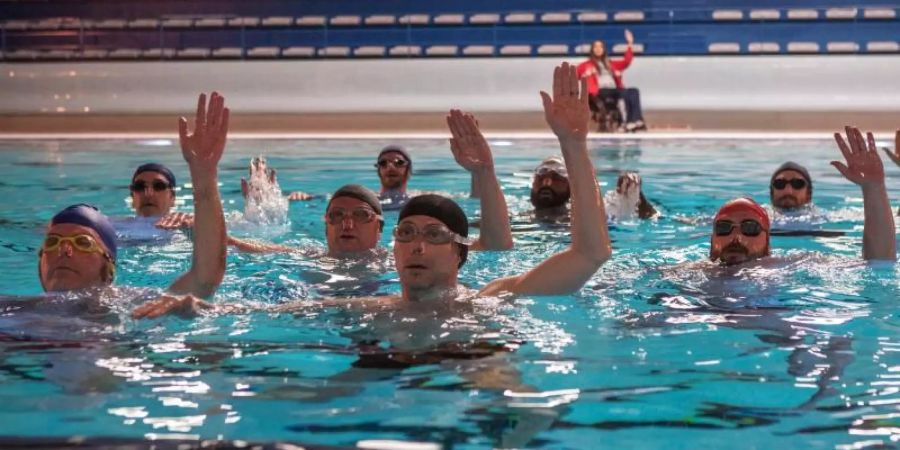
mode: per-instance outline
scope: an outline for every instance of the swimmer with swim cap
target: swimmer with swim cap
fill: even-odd
[[[558,156],[551,156],[546,158],[535,168],[532,183],[530,198],[531,202],[536,210],[546,210],[560,208],[564,207],[569,201],[571,194],[568,173],[566,166],[562,158]]]
[[[746,198],[738,198],[728,202],[721,207],[714,218],[710,249],[710,259],[726,265],[739,264],[769,255],[770,222],[768,215],[764,209],[752,199]]]
[[[450,142],[452,151],[457,162],[472,174],[473,186],[479,187],[483,193],[480,200],[483,213],[480,237],[472,243],[471,250],[505,250],[513,247],[506,203],[495,174],[490,148],[478,129],[476,119],[470,114],[465,114],[457,110],[452,110],[447,118],[452,137]],[[384,227],[383,209],[386,202],[370,190],[359,185],[351,184],[337,189],[329,201],[324,217],[328,256],[342,258],[357,258],[377,248]],[[228,237],[229,244],[243,251],[259,253],[280,252],[295,252],[303,250],[280,245],[262,243]],[[398,161],[405,161],[408,156],[402,148],[395,146],[388,146],[381,155],[398,154]],[[394,164],[386,164],[388,172]]]
[[[196,212],[196,232],[191,268],[171,285],[168,291],[172,294],[205,297],[214,293],[223,277],[225,265],[225,230],[224,217],[218,190],[217,165],[225,146],[229,113],[221,96],[213,92],[207,107],[205,95],[200,95],[195,133],[188,134],[187,121],[182,117],[179,125],[182,152],[190,168]],[[118,255],[115,230],[107,217],[94,207],[86,204],[77,204],[65,208],[52,218],[39,253],[39,279],[45,291],[62,292],[109,286],[113,283]],[[141,175],[149,172],[139,170],[135,179],[142,180]],[[167,184],[174,184],[174,177],[169,179],[163,175]],[[163,172],[151,170],[158,175]]]
[[[491,281],[478,292],[478,296],[515,295],[563,295],[577,292],[611,256],[611,248],[603,202],[587,148],[587,133],[589,125],[589,111],[586,92],[580,90],[574,67],[564,62],[554,73],[554,95],[541,92],[546,120],[558,138],[570,180],[572,197],[580,206],[573,211],[571,228],[572,240],[568,248],[550,257],[534,268],[522,274]],[[320,301],[314,304],[356,305],[376,307],[398,303],[455,300],[466,290],[457,283],[458,273],[468,256],[469,244],[466,216],[460,207],[450,199],[433,194],[415,197],[402,209],[394,232],[394,259],[401,285],[401,295]],[[191,299],[172,304],[163,302],[144,305],[134,311],[134,318],[156,317],[175,311],[209,309],[227,312],[237,305],[217,306]],[[308,301],[278,307],[279,312],[309,307]]]
[[[375,165],[381,184],[379,197],[384,208],[388,210],[400,209],[409,199],[407,192],[407,185],[412,173],[412,160],[406,149],[399,145],[388,145],[381,150],[377,158]]]
[[[770,184],[770,197],[772,205],[777,210],[791,210],[803,207],[812,203],[812,190],[813,186],[810,174],[805,167],[790,161],[783,164],[775,170],[771,177]]]
[[[157,163],[148,163],[138,167],[133,174],[130,188],[132,205],[138,217],[166,216],[175,205],[175,196],[176,180],[174,175],[168,167]]]
[[[846,178],[862,188],[865,219],[863,233],[863,246],[862,257],[867,260],[896,260],[896,242],[894,221],[886,191],[883,165],[879,157],[872,132],[865,138],[857,128],[847,126],[846,139],[838,132],[834,136],[845,162],[835,160],[830,163]],[[726,203],[716,214],[710,248],[710,259],[726,265],[735,265],[769,255],[770,223],[768,215],[761,206],[749,198],[739,198]],[[777,171],[772,180],[786,179],[781,176],[789,172],[795,172],[803,183],[811,197],[811,185],[808,174],[802,166],[790,163],[783,166],[784,171]]]
[[[76,204],[63,209],[51,219],[44,241],[39,251],[39,278],[44,291],[70,291],[110,285],[114,280],[117,254],[117,246],[115,230],[107,217],[95,207],[87,204]]]

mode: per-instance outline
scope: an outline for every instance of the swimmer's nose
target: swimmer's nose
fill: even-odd
[[[73,245],[69,242],[62,242],[59,247],[58,253],[62,255],[63,254],[68,257],[72,257],[74,250]]]
[[[416,254],[423,254],[425,249],[425,244],[424,239],[415,239],[414,243],[413,244],[413,253]]]
[[[542,185],[542,187],[548,187],[552,185],[552,179],[548,177],[546,178],[544,178],[541,183]]]
[[[342,226],[342,230],[350,230],[354,229],[355,223],[351,217],[346,217],[342,220],[341,224]]]

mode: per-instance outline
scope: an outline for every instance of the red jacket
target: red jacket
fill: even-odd
[[[597,60],[589,59],[577,66],[577,74],[579,79],[587,77],[589,95],[596,95],[600,89],[599,84],[599,79],[600,71],[604,69]],[[629,45],[623,58],[617,60],[609,59],[609,65],[617,88],[621,89],[625,88],[622,78],[623,71],[629,67],[633,59],[633,50]]]

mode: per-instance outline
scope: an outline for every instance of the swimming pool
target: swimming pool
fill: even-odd
[[[590,141],[589,149],[605,192],[622,169],[639,170],[647,196],[664,214],[656,221],[613,224],[614,256],[577,296],[480,301],[463,310],[355,315],[331,310],[293,315],[263,314],[135,322],[79,318],[64,314],[0,320],[0,444],[18,438],[152,439],[159,443],[218,439],[351,447],[395,439],[463,449],[521,445],[545,448],[766,448],[770,447],[853,448],[900,442],[900,353],[896,266],[861,263],[862,200],[859,190],[827,164],[840,155],[828,140],[743,140]],[[171,166],[182,185],[190,179],[175,141],[155,140],[0,141],[0,263],[4,269],[0,294],[23,295],[40,293],[35,256],[45,222],[61,207],[76,202],[94,203],[110,216],[129,216],[127,187],[134,167],[151,160]],[[231,140],[220,167],[221,191],[233,233],[310,246],[324,246],[324,198],[291,204],[287,227],[261,227],[241,222],[239,183],[251,156],[264,153],[278,170],[282,189],[325,194],[350,181],[377,187],[374,156],[387,140]],[[815,202],[829,221],[819,227],[848,232],[839,237],[773,237],[773,254],[791,262],[711,276],[678,265],[707,257],[710,226],[706,221],[725,200],[744,194],[767,202],[770,172],[788,158],[808,166],[813,176]],[[340,263],[291,256],[231,254],[218,300],[277,303],[336,292],[395,293],[399,288],[389,262],[368,268],[366,279],[354,278]],[[472,254],[460,274],[463,283],[474,288],[496,277],[518,273],[568,244],[567,228],[529,222],[530,172],[542,157],[559,152],[554,141],[492,139],[497,171],[511,210],[516,247],[512,252]],[[117,284],[163,288],[190,263],[190,241],[176,237],[162,242],[136,242],[121,250]],[[411,189],[452,194],[474,218],[479,203],[467,198],[468,173],[456,166],[444,140],[403,140],[415,159]],[[366,342],[403,342],[412,350],[434,348],[441,343],[473,340],[504,343],[507,351],[443,348],[452,358],[402,369],[384,367],[360,357]],[[889,193],[894,196],[900,171],[886,160]],[[190,190],[178,194],[190,211]],[[398,213],[387,212],[388,231]],[[390,232],[381,241],[390,247]]]

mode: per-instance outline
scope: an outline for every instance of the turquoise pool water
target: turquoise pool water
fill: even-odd
[[[150,439],[160,442],[217,439],[349,447],[394,439],[462,449],[520,446],[561,449],[624,448],[855,448],[898,445],[900,438],[900,349],[896,265],[861,263],[862,201],[860,191],[827,164],[840,155],[831,141],[591,141],[589,148],[605,192],[622,169],[640,171],[647,195],[664,214],[658,221],[613,224],[614,256],[577,296],[478,301],[468,307],[361,314],[327,310],[288,315],[255,314],[139,322],[49,313],[30,317],[0,316],[0,443],[22,438]],[[0,141],[0,293],[20,296],[40,293],[35,257],[45,223],[60,207],[77,202],[93,202],[111,216],[128,217],[127,188],[134,167],[150,160],[170,165],[183,185],[190,179],[175,142],[107,141]],[[265,228],[242,222],[239,183],[251,157],[263,153],[278,170],[282,189],[325,194],[350,181],[377,187],[373,159],[386,140],[231,140],[220,168],[221,189],[233,234],[323,248],[325,198],[290,205],[290,225]],[[770,172],[787,158],[805,164],[814,176],[814,197],[825,223],[808,226],[847,232],[839,237],[774,237],[772,243],[776,264],[720,273],[701,272],[684,264],[707,257],[710,217],[723,201],[744,193],[767,203]],[[329,294],[399,292],[390,260],[361,271],[331,261],[298,256],[229,254],[226,277],[217,297],[220,301],[274,303]],[[512,252],[472,254],[461,272],[461,282],[474,288],[496,277],[522,272],[569,243],[566,226],[530,223],[528,194],[531,170],[543,156],[559,152],[553,140],[493,140],[497,171],[511,209],[516,247]],[[179,235],[152,242],[153,231],[131,224],[135,239],[121,251],[117,284],[163,288],[190,264],[190,242]],[[479,204],[467,198],[468,174],[455,165],[444,140],[407,140],[416,167],[410,188],[454,195],[474,218]],[[442,347],[444,359],[403,369],[384,368],[369,342],[376,340],[420,353]],[[447,350],[446,343],[474,340],[507,344],[503,353],[481,349]],[[895,196],[900,172],[887,161],[888,189]],[[178,193],[190,211],[190,190]],[[388,214],[388,231],[397,213]]]

